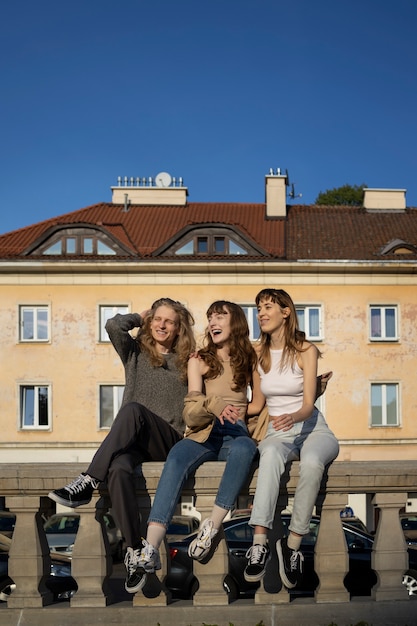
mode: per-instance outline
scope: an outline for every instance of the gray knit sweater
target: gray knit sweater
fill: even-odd
[[[125,370],[125,387],[122,405],[131,402],[137,402],[144,405],[150,410],[164,419],[182,435],[184,428],[182,414],[187,386],[180,378],[180,374],[175,364],[175,353],[166,354],[164,366],[158,367],[152,366],[146,353],[141,352],[140,342],[132,338],[128,331],[142,325],[142,317],[136,313],[122,315],[118,314],[106,322],[106,329],[113,345],[121,359]]]

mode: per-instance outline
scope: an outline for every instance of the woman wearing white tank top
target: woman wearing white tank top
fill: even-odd
[[[281,581],[289,589],[294,588],[301,578],[303,558],[300,548],[302,537],[309,532],[309,524],[325,469],[338,455],[339,447],[338,442],[319,410],[314,405],[316,398],[318,358],[322,355],[315,345],[305,340],[305,333],[299,329],[295,306],[289,294],[280,289],[264,289],[256,296],[256,302],[261,335],[257,348],[259,373],[261,378],[261,390],[268,409],[269,419],[265,436],[259,444],[260,459],[257,484],[251,517],[249,523],[254,529],[253,544],[247,553],[248,562],[245,571],[245,579],[250,582],[259,581],[264,576],[270,552],[267,540],[267,531],[272,528],[279,492],[281,477],[289,461],[300,460],[300,475],[295,494],[288,538],[279,539],[276,545]],[[253,402],[248,406],[248,414],[255,415],[261,412],[262,406]]]

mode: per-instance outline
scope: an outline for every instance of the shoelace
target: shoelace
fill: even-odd
[[[210,519],[200,531],[196,539],[196,543],[198,547],[203,548],[207,548],[212,537],[213,523]]]
[[[79,475],[75,480],[68,484],[65,488],[70,494],[75,494],[81,491],[89,484],[94,488],[98,487],[98,483],[99,482],[87,475]]]
[[[140,556],[141,560],[145,560],[147,561],[151,560],[152,556],[153,556],[154,550],[153,546],[148,542],[145,540],[143,540],[143,547],[141,551]]]
[[[139,560],[140,554],[140,550],[138,549],[135,550],[131,548],[126,552],[124,563],[127,570],[129,574],[129,576],[135,571]]]
[[[292,553],[290,557],[290,570],[295,572],[298,568],[298,560],[299,558],[300,566],[300,572],[302,572],[302,565],[304,558],[303,554],[301,552],[297,551],[292,551]]]
[[[245,557],[249,559],[249,565],[260,564],[264,557],[267,553],[267,548],[263,545],[259,544],[255,544],[250,547],[247,552]]]

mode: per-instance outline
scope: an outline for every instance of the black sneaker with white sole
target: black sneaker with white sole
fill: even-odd
[[[135,549],[128,547],[126,551],[124,562],[127,572],[125,583],[125,590],[130,593],[135,593],[141,589],[146,583],[146,573],[144,569],[139,566],[139,561],[141,550],[141,548]]]
[[[282,582],[288,589],[293,589],[302,580],[302,570],[304,558],[303,554],[300,551],[294,550],[288,547],[287,538],[278,540],[276,546],[279,564],[279,571]]]
[[[253,544],[248,550],[246,554],[248,561],[247,565],[244,571],[244,577],[247,582],[256,582],[261,580],[265,574],[267,564],[270,558],[270,550],[268,544],[264,545],[260,544]]]
[[[84,504],[88,504],[91,500],[93,492],[98,486],[100,482],[87,474],[83,473],[63,488],[52,491],[48,494],[48,497],[58,503],[68,507],[75,508]]]

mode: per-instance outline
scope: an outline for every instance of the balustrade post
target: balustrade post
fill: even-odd
[[[164,540],[159,549],[161,561],[161,570],[156,571],[154,574],[148,574],[146,582],[143,588],[136,593],[133,597],[133,606],[150,606],[154,607],[161,606],[165,606],[169,604],[171,600],[172,594],[166,587],[163,582],[168,573],[169,569],[167,542]]]
[[[315,569],[320,581],[315,594],[316,602],[349,602],[349,594],[344,585],[343,581],[349,569],[349,559],[346,542],[340,516],[340,512],[346,504],[346,493],[328,493],[321,512],[319,531],[315,547]]]
[[[375,537],[374,547],[372,555],[372,567],[377,572],[378,581],[373,590],[373,596],[376,601],[391,600],[401,600],[408,599],[407,590],[402,584],[402,577],[404,572],[408,567],[408,558],[407,549],[399,516],[399,510],[406,505],[407,493],[376,493],[373,500],[374,505],[380,509],[380,515]]]
[[[228,550],[224,535],[223,529],[220,529],[214,540],[216,547],[209,561],[204,564],[197,561],[193,561],[193,568],[194,574],[199,582],[199,588],[195,594],[193,600],[193,606],[222,605],[227,605],[229,602],[228,596],[223,586],[223,582],[228,572]],[[215,492],[207,493],[200,493],[196,485],[197,499],[197,507],[202,516],[202,521],[210,515],[215,499]]]
[[[276,548],[277,540],[282,538],[285,533],[281,518],[281,514],[288,504],[288,493],[285,491],[279,495],[272,529],[268,531],[268,541],[271,553],[271,558],[267,565],[265,575],[261,582],[260,586],[255,594],[255,604],[288,604],[290,601],[290,594],[280,579],[278,559]]]
[[[147,580],[144,587],[135,594],[134,593],[132,602],[133,606],[149,606],[156,607],[169,605],[172,595],[163,582],[169,571],[169,558],[167,558],[167,544],[165,540],[161,545],[159,549],[161,561],[161,570],[156,571],[155,574],[147,575]],[[151,507],[158,483],[163,467],[163,463],[153,462],[145,462],[137,470],[138,479],[137,490],[137,496],[139,508],[141,516],[141,532],[143,537],[146,537],[147,531],[147,524]]]
[[[71,572],[78,585],[78,590],[70,601],[71,607],[102,607],[111,603],[111,599],[108,584],[108,579],[112,572],[112,560],[107,536],[102,517],[107,508],[103,508],[103,499],[100,503],[99,508],[95,508],[100,496],[95,492],[89,504],[84,505],[78,509],[80,516],[80,522],[73,550]]]
[[[7,603],[9,608],[43,607],[53,602],[53,593],[47,589],[45,582],[50,573],[51,562],[49,548],[43,528],[43,521],[39,513],[40,501],[39,496],[21,496],[7,496],[6,505],[16,516],[16,522],[9,554],[8,573],[15,583],[17,587],[8,599]]]

